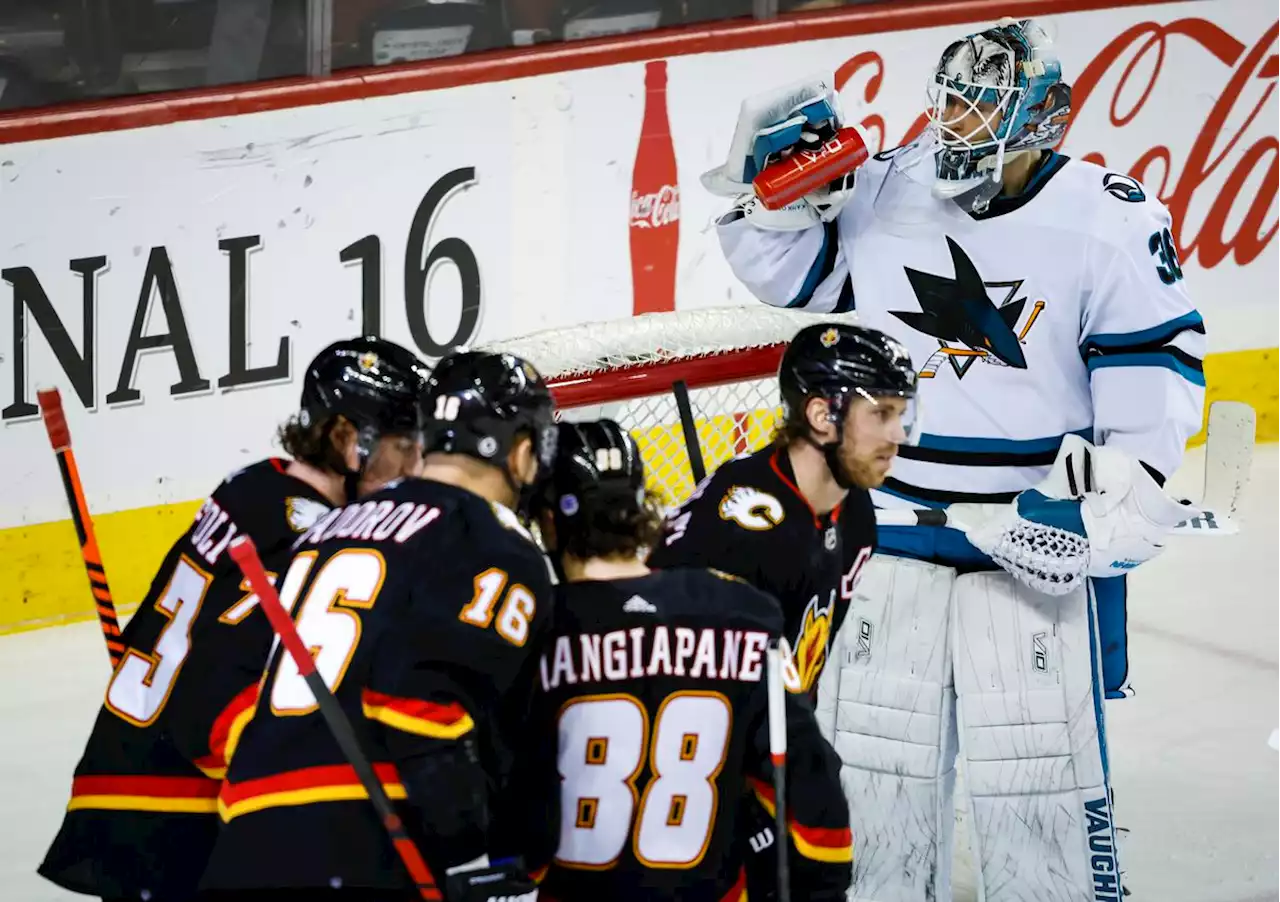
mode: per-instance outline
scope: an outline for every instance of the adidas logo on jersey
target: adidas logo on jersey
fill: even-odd
[[[653,614],[657,613],[657,608],[651,603],[636,594],[624,603],[623,610],[626,613],[634,613]]]

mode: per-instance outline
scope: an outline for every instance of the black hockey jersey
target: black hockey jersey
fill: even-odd
[[[169,550],[148,593],[122,634],[127,649],[106,690],[105,700],[74,775],[67,815],[38,873],[74,892],[112,897],[182,899],[193,893],[217,831],[216,798],[225,766],[224,754],[243,704],[237,705],[236,690],[261,672],[274,634],[226,549],[235,536],[249,534],[269,567],[288,557],[291,544],[329,508],[329,502],[310,485],[286,474],[288,461],[272,457],[231,474],[202,505],[189,529]]]
[[[831,643],[845,617],[862,567],[870,557],[876,541],[875,513],[867,491],[852,488],[843,503],[826,515],[817,515],[797,487],[786,450],[771,447],[727,462],[701,483],[690,498],[668,518],[663,538],[647,559],[652,567],[701,566],[731,572],[778,599],[785,615],[785,633],[792,646],[805,690],[814,691]]]
[[[291,608],[302,641],[314,651],[317,668],[353,722],[360,744],[439,881],[446,866],[472,860],[487,851],[485,813],[491,796],[504,790],[514,753],[507,739],[525,713],[537,663],[532,656],[549,615],[551,574],[547,561],[512,512],[462,488],[432,481],[406,480],[326,516],[299,543],[293,561],[278,582],[282,603]],[[212,890],[289,887],[405,888],[411,886],[351,766],[346,761],[289,655],[278,648],[268,665],[252,715],[241,736],[218,801],[223,827],[201,885]]]
[[[542,884],[542,900],[633,902],[738,900],[743,895],[745,845],[754,829],[740,829],[738,800],[752,791],[770,811],[774,799],[768,739],[765,657],[767,645],[782,634],[782,615],[776,601],[737,578],[705,569],[679,568],[621,580],[577,582],[557,587],[553,634],[540,657],[533,717],[528,728],[530,767],[544,776],[527,779],[528,793],[545,790],[542,818],[552,824],[550,851],[530,846],[524,854],[533,863],[552,858]],[[848,807],[839,782],[839,759],[819,733],[809,700],[796,682],[788,696],[788,808],[794,899],[843,899],[851,878],[851,842]]]

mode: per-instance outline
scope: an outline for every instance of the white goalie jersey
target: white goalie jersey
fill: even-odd
[[[979,215],[932,196],[934,148],[928,137],[876,156],[858,171],[853,196],[833,221],[800,231],[767,231],[754,226],[736,207],[718,221],[721,245],[737,277],[761,300],[771,305],[827,313],[856,309],[863,324],[887,332],[906,344],[919,371],[923,433],[918,447],[903,447],[884,488],[872,494],[879,507],[940,507],[951,502],[1003,502],[1045,478],[1064,435],[1074,432],[1096,444],[1118,447],[1166,478],[1179,466],[1187,439],[1200,428],[1204,393],[1205,327],[1186,290],[1165,207],[1131,177],[1049,152],[1023,195],[996,199]]]

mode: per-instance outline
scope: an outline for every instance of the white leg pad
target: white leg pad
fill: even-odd
[[[981,902],[1119,902],[1120,892],[1106,771],[1099,658],[1092,637],[1096,635],[1093,608],[1086,588],[1059,598],[1038,594],[1004,572],[983,572],[957,577],[954,592],[954,658],[958,729]]]
[[[856,902],[950,902],[950,875],[956,745],[950,651],[950,598],[955,577],[953,569],[913,560],[875,555],[865,569],[819,685],[820,722],[842,761],[842,781],[850,803],[854,844],[854,877],[850,899]]]

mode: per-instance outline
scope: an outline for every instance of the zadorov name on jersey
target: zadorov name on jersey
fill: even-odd
[[[1107,798],[1103,797],[1085,802],[1094,885],[1096,902],[1106,902],[1110,900],[1120,900],[1121,894],[1114,844],[1114,837]]]
[[[581,682],[619,681],[662,674],[680,677],[760,682],[768,634],[763,631],[699,628],[659,626],[610,631],[605,634],[583,634],[575,637],[559,636],[551,653],[542,655],[540,665],[541,679],[544,691],[551,691],[563,683],[571,685]]]

